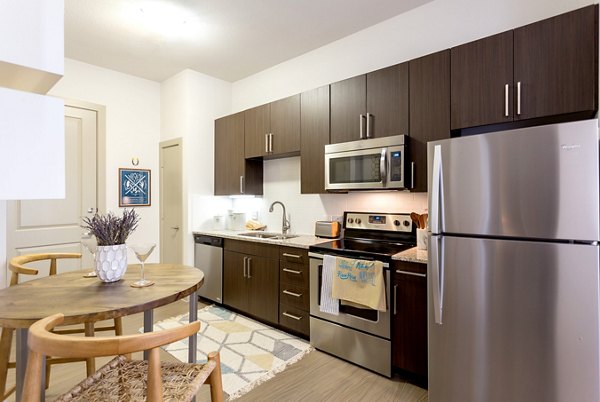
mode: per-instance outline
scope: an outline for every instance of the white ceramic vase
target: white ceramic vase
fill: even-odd
[[[127,268],[127,247],[124,243],[119,245],[98,246],[95,256],[95,270],[99,279],[104,282],[115,282],[121,279],[125,273]]]

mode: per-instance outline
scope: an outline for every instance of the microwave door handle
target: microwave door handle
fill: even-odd
[[[380,170],[381,182],[384,188],[386,186],[387,180],[387,148],[383,148],[381,151],[380,162]]]

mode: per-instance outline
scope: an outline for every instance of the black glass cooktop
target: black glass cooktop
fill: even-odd
[[[328,254],[333,254],[356,257],[364,257],[374,259],[390,260],[393,255],[415,246],[412,244],[408,244],[388,242],[382,242],[370,240],[350,239],[340,239],[322,243],[310,247],[310,251]]]

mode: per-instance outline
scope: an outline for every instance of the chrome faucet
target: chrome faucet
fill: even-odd
[[[269,212],[273,212],[275,203],[276,204],[280,204],[281,205],[283,210],[282,229],[282,233],[283,235],[287,235],[290,228],[290,222],[287,218],[286,213],[286,209],[283,203],[279,201],[274,201],[269,208]]]

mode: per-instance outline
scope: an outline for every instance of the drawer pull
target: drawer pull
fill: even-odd
[[[287,317],[298,321],[302,319],[302,317],[301,316],[297,316],[290,314],[286,312],[283,312],[282,315]]]
[[[396,270],[396,273],[399,274],[409,275],[421,277],[426,277],[427,275],[423,273],[419,273],[406,271],[400,270]]]
[[[287,268],[283,268],[283,271],[289,273],[299,275],[301,275],[302,272],[300,271],[294,270]]]
[[[297,259],[301,259],[301,256],[299,255],[292,254],[286,253],[281,254],[285,257],[293,258]]]
[[[283,292],[284,294],[299,298],[302,297],[302,294],[297,293],[286,290],[283,290]]]

